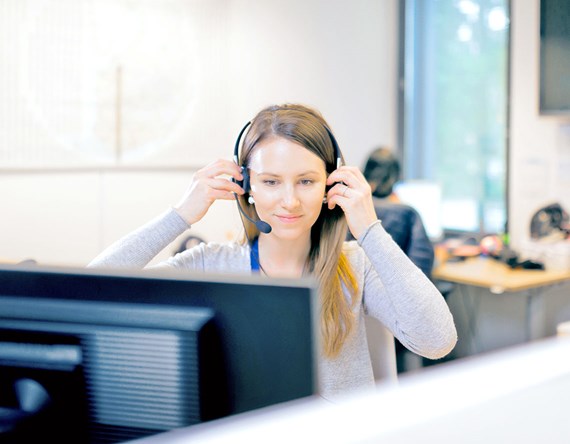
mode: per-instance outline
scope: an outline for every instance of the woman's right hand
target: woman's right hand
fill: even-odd
[[[226,175],[239,181],[243,179],[240,168],[235,162],[224,159],[219,159],[202,168],[195,173],[192,180],[182,198],[174,208],[181,217],[190,225],[192,225],[199,221],[205,215],[212,204],[216,199],[229,200],[234,199],[234,193],[240,195],[244,194],[244,190],[238,185],[226,177],[219,177]]]

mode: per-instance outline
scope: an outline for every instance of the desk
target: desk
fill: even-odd
[[[545,288],[556,284],[570,281],[570,270],[562,271],[512,269],[505,264],[494,259],[479,256],[459,262],[447,262],[436,267],[432,274],[435,279],[456,283],[461,293],[466,312],[467,327],[469,331],[471,343],[474,343],[476,322],[474,318],[479,305],[478,297],[474,297],[470,288],[476,287],[488,289],[492,294],[499,295],[505,293],[519,293],[526,298],[525,321],[525,340],[529,341],[543,337],[545,332],[542,294]],[[477,353],[478,345],[474,344]]]
[[[446,262],[437,267],[432,274],[434,278],[455,283],[487,288],[492,292],[498,294],[505,292],[516,292],[534,289],[570,280],[570,270],[566,271],[512,269],[505,264],[490,258],[478,256],[474,258],[469,258],[460,262]]]

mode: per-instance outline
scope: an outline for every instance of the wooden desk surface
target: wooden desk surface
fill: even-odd
[[[570,280],[570,270],[566,271],[512,269],[505,264],[494,259],[479,256],[474,258],[469,258],[460,262],[447,262],[438,266],[431,275],[437,279],[464,284],[487,288],[496,293],[521,291]]]

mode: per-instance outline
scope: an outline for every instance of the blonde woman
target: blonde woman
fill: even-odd
[[[325,399],[355,389],[373,386],[374,381],[364,325],[364,313],[374,316],[408,348],[419,355],[434,359],[443,357],[453,349],[457,339],[453,318],[442,296],[428,279],[406,256],[383,228],[375,213],[370,187],[358,168],[342,165],[342,156],[329,126],[317,111],[301,105],[289,104],[265,108],[241,131],[245,134],[239,158],[239,136],[233,161],[219,159],[196,172],[184,195],[177,205],[110,247],[90,263],[91,267],[144,267],[165,247],[204,216],[215,199],[237,199],[246,214],[244,240],[240,243],[203,243],[179,254],[156,266],[208,272],[260,273],[269,277],[297,278],[306,275],[314,276],[320,284],[322,349],[319,364],[319,392]],[[345,242],[348,229],[357,241]]]

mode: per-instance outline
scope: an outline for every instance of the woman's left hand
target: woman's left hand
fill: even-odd
[[[357,167],[346,166],[342,166],[331,173],[327,179],[327,185],[335,185],[327,192],[327,204],[329,209],[333,209],[337,204],[341,207],[345,214],[349,228],[355,239],[358,239],[364,232],[377,218],[371,194],[371,188],[361,172]]]

